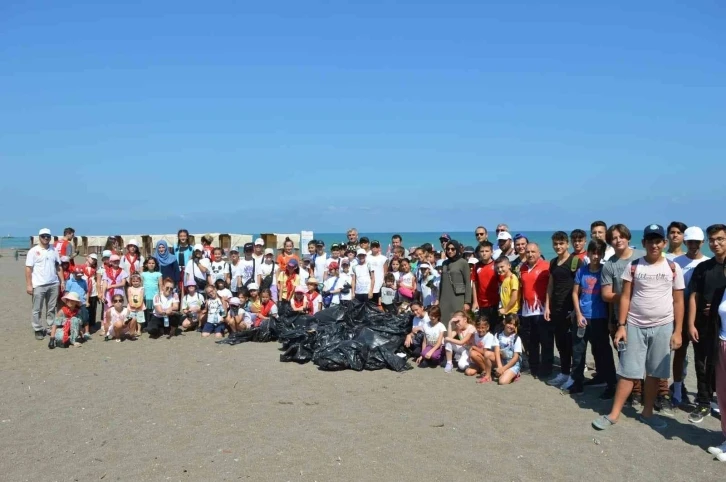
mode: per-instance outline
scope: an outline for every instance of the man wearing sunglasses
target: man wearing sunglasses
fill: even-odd
[[[46,307],[45,317],[48,325],[55,319],[57,303],[60,293],[64,291],[64,276],[59,256],[51,244],[51,230],[44,228],[39,231],[39,243],[28,252],[25,266],[26,292],[33,297],[33,307],[31,323],[37,340],[42,340],[45,335],[45,327],[41,322],[41,309],[44,302]]]

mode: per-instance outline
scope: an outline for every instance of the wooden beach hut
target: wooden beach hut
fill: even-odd
[[[233,247],[237,247],[241,251],[244,244],[253,242],[253,236],[245,234],[229,234],[225,233],[220,235],[220,245],[226,254]]]
[[[301,235],[296,233],[289,234],[275,233],[264,233],[260,235],[265,243],[265,248],[271,248],[275,249],[279,251],[283,249],[285,240],[288,237],[293,243],[295,251],[300,251],[300,243]]]

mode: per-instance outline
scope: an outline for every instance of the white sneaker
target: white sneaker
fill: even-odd
[[[444,370],[447,374],[448,373],[452,372],[453,368],[453,364],[449,363],[447,363]]]
[[[569,390],[574,383],[574,380],[570,377],[568,377],[568,378],[560,387],[561,390]]]
[[[707,449],[708,453],[712,454],[713,455],[721,455],[726,453],[726,441],[725,441],[719,446],[714,446],[710,447]]]
[[[547,385],[557,387],[561,386],[564,383],[568,380],[569,376],[565,374],[560,373],[555,377],[547,381]]]

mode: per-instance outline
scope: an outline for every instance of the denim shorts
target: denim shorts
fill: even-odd
[[[212,323],[206,322],[203,327],[203,333],[213,334],[211,333],[219,334],[223,334],[225,326],[223,323],[214,324]]]
[[[136,320],[136,322],[140,324],[144,324],[145,322],[145,315],[143,310],[140,310],[135,312],[133,311],[129,311],[129,317]]]
[[[625,351],[620,353],[620,360],[617,374],[622,377],[632,379],[642,379],[643,375],[663,379],[668,379],[670,375],[671,354],[670,341],[673,331],[673,321],[663,325],[645,328],[640,328],[628,323],[626,328],[627,332],[627,346]]]
[[[515,375],[519,375],[521,372],[521,363],[520,361],[516,362],[513,366],[508,369],[512,371],[513,371]],[[508,364],[511,359],[504,359],[503,357],[502,361],[502,365],[505,366]]]

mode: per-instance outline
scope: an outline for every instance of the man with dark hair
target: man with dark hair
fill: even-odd
[[[488,241],[488,233],[487,229],[483,226],[478,226],[475,230],[475,236],[477,243],[480,243],[484,241]]]
[[[603,264],[601,275],[601,287],[602,299],[611,306],[610,327],[611,337],[615,334],[618,317],[618,309],[623,286],[621,277],[625,268],[631,260],[645,256],[645,251],[630,249],[631,231],[623,224],[615,224],[610,226],[606,233],[607,244],[612,245],[614,249],[614,255]],[[635,408],[641,406],[642,390],[642,385],[638,379],[634,385],[631,395],[631,402]],[[607,381],[597,376],[583,383],[585,387],[603,387],[607,386]],[[597,236],[592,237],[596,239],[601,239]]]
[[[402,236],[399,234],[394,234],[391,238],[391,243],[387,251],[386,255],[389,261],[395,255],[395,251],[397,247],[402,247]]]
[[[606,261],[614,255],[614,250],[610,243],[607,240],[607,232],[608,228],[605,222],[600,220],[598,220],[591,223],[591,239],[600,239],[604,241],[608,244],[605,255],[602,261]]]
[[[677,221],[673,221],[667,226],[668,248],[666,252],[666,258],[673,261],[675,258],[684,254],[682,247],[684,234],[687,228],[686,224]]]
[[[573,250],[573,254],[586,264],[590,262],[587,259],[587,251],[585,245],[587,236],[584,230],[580,229],[574,229],[570,234],[570,242],[572,246]]]
[[[489,326],[492,331],[496,328],[499,323],[499,317],[498,310],[500,298],[499,293],[499,277],[497,273],[496,264],[492,256],[493,250],[492,242],[484,241],[479,244],[479,253],[478,257],[479,261],[472,269],[471,278],[473,286],[473,303],[472,310],[480,316],[486,316],[489,321]]]
[[[71,267],[75,265],[74,259],[79,253],[76,249],[74,252],[74,245],[73,241],[75,236],[75,230],[71,227],[64,228],[63,237],[54,243],[54,249],[60,257],[68,256]]]
[[[713,253],[714,257],[699,264],[695,267],[689,283],[688,322],[690,338],[693,342],[697,383],[696,409],[688,416],[691,423],[700,423],[710,411],[715,385],[715,366],[717,354],[716,347],[720,323],[717,310],[726,289],[726,225],[716,224],[708,227],[706,232],[710,249]]]
[[[576,256],[569,253],[568,234],[562,231],[557,231],[552,236],[553,249],[557,256],[550,261],[549,270],[549,277],[544,314],[544,320],[549,323],[549,330],[554,333],[554,340],[548,339],[542,340],[543,348],[543,359],[546,359],[553,350],[552,341],[556,344],[560,357],[560,373],[552,379],[548,380],[546,384],[565,390],[569,389],[572,385],[573,381],[570,375],[572,356],[572,343],[571,326],[569,314],[574,309],[572,296],[575,274],[582,264],[581,260]]]

